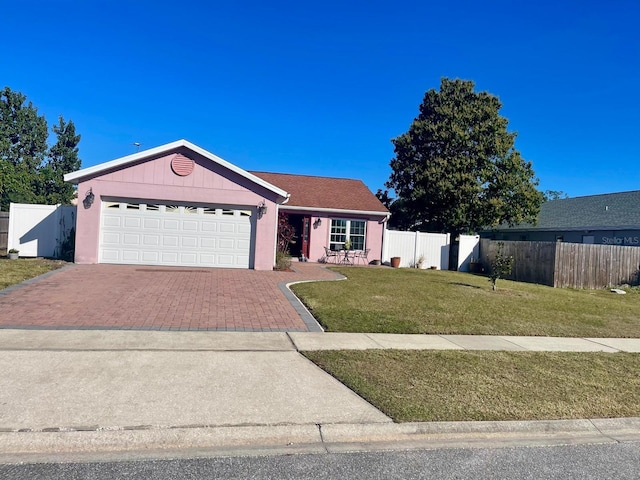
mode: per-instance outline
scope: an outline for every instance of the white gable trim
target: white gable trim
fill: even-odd
[[[84,178],[98,174],[102,172],[134,163],[149,157],[157,156],[180,147],[185,147],[194,152],[234,172],[256,184],[265,188],[286,199],[290,195],[285,191],[246,171],[186,140],[182,139],[177,141],[120,158],[73,172],[64,175],[64,181],[77,184]]]

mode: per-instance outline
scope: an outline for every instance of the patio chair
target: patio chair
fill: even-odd
[[[325,251],[325,254],[324,259],[325,263],[331,263],[331,259],[333,258],[334,259],[333,263],[337,263],[338,259],[339,252],[337,251],[330,250],[328,247],[324,247]]]
[[[365,266],[369,263],[368,259],[368,255],[370,251],[370,249],[365,249],[367,250],[361,250],[357,252],[356,253],[356,259],[359,264],[361,259],[365,260],[364,261]]]

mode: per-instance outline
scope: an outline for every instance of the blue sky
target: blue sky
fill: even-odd
[[[393,149],[390,140],[407,130],[426,91],[439,86],[441,77],[472,79],[478,91],[488,91],[500,97],[510,130],[519,132],[516,145],[525,159],[532,161],[541,189],[562,190],[574,196],[640,189],[639,153],[640,133],[640,37],[637,33],[640,5],[638,1],[455,1],[332,1],[315,2],[195,1],[2,1],[4,50],[0,66],[0,85],[25,93],[52,126],[59,114],[74,121],[81,136],[80,153],[84,168],[135,152],[134,141],[146,149],[184,138],[245,169],[316,175],[361,178],[374,193],[388,179]]]

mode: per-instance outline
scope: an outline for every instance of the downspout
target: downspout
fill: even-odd
[[[382,264],[385,260],[385,258],[388,254],[387,250],[388,246],[387,233],[388,230],[387,225],[391,214],[387,213],[385,217],[382,220],[383,226],[382,239],[382,243],[380,263]]]

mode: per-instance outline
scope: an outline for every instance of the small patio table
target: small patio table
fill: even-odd
[[[340,250],[338,258],[339,259],[339,263],[345,265],[354,265],[354,263],[356,256],[356,251],[354,250]]]

